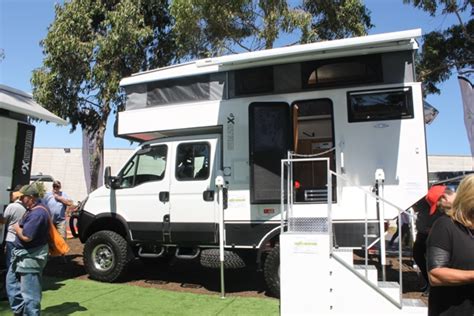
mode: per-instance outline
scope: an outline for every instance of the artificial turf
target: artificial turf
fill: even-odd
[[[42,315],[177,315],[279,315],[279,302],[273,299],[249,298],[229,296],[222,300],[219,296],[167,291],[151,288],[146,288],[128,285],[103,283],[93,281],[72,279],[64,280],[48,277],[44,277],[43,284]],[[0,315],[8,315],[10,310],[7,302],[3,300],[0,304]]]

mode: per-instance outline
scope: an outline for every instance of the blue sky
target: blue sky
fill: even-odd
[[[47,28],[54,19],[54,1],[48,0],[0,0],[0,48],[4,48],[5,58],[0,64],[0,84],[5,84],[31,93],[31,86],[30,81],[32,70],[41,66],[43,56],[39,42],[47,35]],[[428,153],[432,155],[470,155],[469,145],[464,125],[461,96],[456,76],[440,85],[441,94],[428,96],[427,100],[440,111],[438,118],[426,128],[427,134]],[[424,33],[434,30],[443,29],[455,22],[454,17],[430,17],[427,13],[404,4],[402,0],[368,0],[364,2],[371,12],[372,23],[376,26],[369,32],[372,34],[421,28]],[[80,131],[70,134],[68,127],[58,127],[52,124],[37,123],[35,147],[69,147],[74,148],[81,147],[82,143]],[[113,120],[109,121],[105,142],[105,148],[131,148],[136,147],[127,141],[115,138],[112,133]],[[468,14],[464,14],[463,19],[469,18]]]

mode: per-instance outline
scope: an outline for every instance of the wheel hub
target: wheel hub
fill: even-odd
[[[99,244],[93,249],[92,254],[92,258],[95,269],[96,269],[100,271],[106,271],[112,268],[113,266],[115,261],[114,256],[112,249],[109,245],[103,244]]]

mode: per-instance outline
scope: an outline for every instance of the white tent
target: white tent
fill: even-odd
[[[0,109],[4,109],[13,112],[22,114],[39,119],[62,125],[68,125],[67,121],[66,121],[45,109],[40,105],[34,101],[31,95],[27,93],[20,90],[9,87],[4,85],[0,85]]]

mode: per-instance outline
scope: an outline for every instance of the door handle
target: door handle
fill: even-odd
[[[212,190],[207,190],[203,192],[203,200],[206,201],[214,201],[214,191]]]
[[[167,202],[169,202],[169,192],[165,191],[161,191],[163,192],[159,192],[159,200],[164,203]]]

